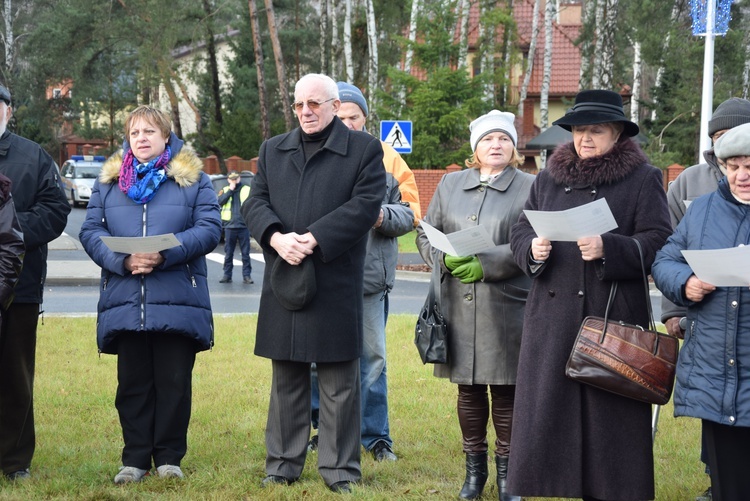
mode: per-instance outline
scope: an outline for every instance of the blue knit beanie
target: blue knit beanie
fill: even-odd
[[[339,92],[339,98],[341,102],[352,102],[358,105],[362,110],[365,116],[367,116],[369,112],[366,101],[360,89],[353,85],[339,81],[337,85]]]

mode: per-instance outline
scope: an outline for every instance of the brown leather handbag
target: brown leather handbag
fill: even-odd
[[[634,239],[640,255],[650,323],[650,329],[609,319],[609,312],[617,291],[617,282],[612,283],[604,318],[587,316],[582,322],[566,367],[566,375],[570,378],[622,396],[657,405],[664,405],[669,401],[673,388],[680,341],[675,337],[656,331],[649,296],[648,283],[640,243]]]

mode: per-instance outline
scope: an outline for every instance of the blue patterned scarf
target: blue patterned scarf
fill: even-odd
[[[122,192],[135,202],[141,204],[148,203],[153,197],[159,188],[167,178],[166,167],[171,158],[171,148],[168,144],[161,155],[145,164],[140,162],[134,157],[132,149],[128,149],[124,156],[121,168],[118,184]]]

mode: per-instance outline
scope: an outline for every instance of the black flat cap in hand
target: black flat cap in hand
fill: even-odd
[[[291,265],[278,256],[273,265],[270,277],[270,285],[277,299],[285,309],[293,311],[301,309],[311,302],[316,293],[315,267],[312,256],[308,256],[298,265]]]

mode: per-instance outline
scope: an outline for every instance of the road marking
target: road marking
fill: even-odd
[[[215,252],[213,252],[206,255],[207,259],[220,264],[224,264],[224,254]],[[257,261],[265,263],[262,253],[250,253],[250,258]],[[233,259],[233,264],[236,266],[242,266],[242,261],[237,259]]]

